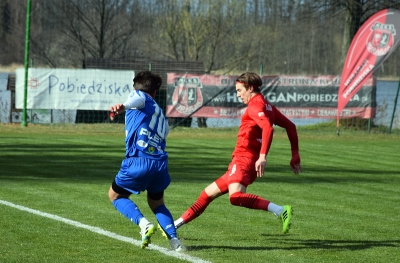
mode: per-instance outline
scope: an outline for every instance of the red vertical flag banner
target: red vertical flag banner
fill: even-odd
[[[397,31],[400,29],[400,11],[395,9],[386,9],[376,13],[367,20],[361,27],[356,34],[351,43],[347,54],[343,70],[339,87],[338,95],[337,126],[339,126],[339,118],[343,109],[349,101],[372,75],[372,74],[379,66],[396,48],[400,43],[400,32]]]

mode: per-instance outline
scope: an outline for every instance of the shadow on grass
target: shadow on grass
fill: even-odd
[[[0,179],[15,180],[27,180],[56,179],[60,181],[69,181],[74,179],[81,180],[101,180],[108,179],[108,181],[112,180],[115,175],[118,171],[124,154],[124,150],[120,145],[104,144],[98,145],[65,143],[67,144],[48,144],[44,145],[28,144],[7,145],[2,151],[0,155],[0,167],[1,165]],[[115,153],[120,154],[117,158]]]
[[[91,180],[95,181],[104,180],[111,181],[118,171],[125,152],[124,145],[99,142],[93,144],[89,142],[80,144],[64,143],[50,143],[42,146],[31,142],[7,145],[0,154],[0,179],[15,180],[27,180],[53,178],[61,181],[66,180]],[[185,182],[200,182],[211,183],[225,172],[231,159],[232,147],[217,147],[209,144],[206,149],[196,149],[197,145],[169,145],[169,171],[174,183]],[[323,166],[303,167],[303,173],[297,176],[293,175],[288,165],[277,165],[272,163],[267,165],[264,182],[279,183],[313,184],[326,183],[338,184],[343,183],[393,183],[393,180],[400,180],[393,177],[394,172],[377,168],[373,169],[360,169],[360,167],[349,167]]]
[[[237,250],[300,250],[304,249],[335,250],[344,250],[355,251],[368,249],[375,248],[396,248],[400,247],[400,240],[383,240],[379,241],[375,240],[333,240],[303,239],[292,239],[294,238],[286,239],[288,238],[282,239],[278,238],[274,240],[276,241],[276,246],[254,246],[256,247],[237,246],[189,246],[188,249],[194,251],[199,250],[214,249]],[[275,241],[269,238],[268,241]],[[280,247],[279,244],[283,244]],[[270,236],[268,235],[262,235],[265,236]]]

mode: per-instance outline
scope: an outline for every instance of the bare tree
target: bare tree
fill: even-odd
[[[164,5],[162,14],[156,19],[152,34],[147,37],[147,53],[157,56],[177,60],[203,61],[206,66],[206,72],[214,71],[222,68],[229,67],[248,56],[237,51],[240,34],[248,32],[242,22],[238,21],[238,14],[242,13],[245,8],[245,2],[238,0],[227,1],[221,0],[216,0],[200,1],[193,5],[190,0],[182,1],[173,0]],[[244,48],[247,54],[248,48]]]
[[[0,0],[0,41],[4,42],[7,32],[8,34],[10,30],[9,25],[10,27],[10,13],[9,6],[6,0]]]
[[[137,1],[121,0],[87,0],[83,1],[75,0],[53,0],[51,1],[42,1],[43,6],[42,9],[46,10],[47,16],[42,18],[44,21],[41,31],[38,27],[37,34],[32,38],[37,56],[45,63],[55,67],[68,65],[80,66],[83,59],[92,57],[97,58],[125,57],[134,56],[136,50],[131,47],[140,42],[136,35],[140,26],[146,17],[133,12],[137,11]]]
[[[147,37],[147,53],[155,57],[167,58],[176,60],[203,61],[206,66],[206,72],[209,73],[214,70],[225,67],[230,65],[230,62],[238,60],[238,57],[243,58],[243,54],[238,52],[232,57],[232,47],[223,43],[231,42],[235,38],[234,34],[242,32],[238,28],[234,23],[236,17],[231,15],[237,13],[244,5],[239,3],[242,1],[231,1],[227,2],[222,0],[212,1],[200,1],[192,5],[190,0],[185,1],[169,1],[163,8],[163,13],[156,19],[152,34]],[[206,118],[198,118],[198,123],[199,127],[206,127]],[[223,48],[229,46],[228,50]],[[247,51],[252,49],[244,49]]]
[[[320,10],[325,16],[336,17],[340,19],[344,18],[342,38],[341,53],[340,65],[343,65],[350,43],[360,27],[367,19],[375,13],[383,9],[390,8],[400,8],[400,2],[396,0],[326,0],[314,2],[314,13]]]
[[[5,0],[2,4],[3,9],[2,12],[2,40],[2,46],[3,54],[1,62],[3,64],[19,63],[22,64],[24,56],[25,25],[26,19],[26,5],[9,0]]]
[[[36,66],[43,65],[54,67],[81,67],[83,58],[122,58],[142,56],[187,61],[203,61],[207,73],[226,74],[263,70],[263,74],[340,74],[350,41],[364,21],[373,14],[384,8],[393,8],[400,9],[400,2],[395,0],[193,0],[36,0],[32,2],[31,29],[31,48],[30,57],[34,59]],[[0,0],[0,38],[2,45],[0,52],[1,63],[22,63],[24,56],[26,1]],[[397,74],[400,62],[400,51],[395,51],[379,70],[379,75]]]

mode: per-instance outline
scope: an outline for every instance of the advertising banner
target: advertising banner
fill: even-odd
[[[52,109],[75,110],[109,110],[111,105],[123,102],[127,99],[129,94],[133,89],[133,85],[134,71],[122,70],[77,69],[57,69],[31,68],[28,70],[27,105],[27,109]],[[22,109],[24,101],[24,68],[16,70],[16,109]]]
[[[346,58],[341,78],[338,94],[338,113],[340,113],[347,104],[364,84],[371,78],[372,74],[389,55],[393,52],[400,42],[400,36],[396,29],[400,29],[400,11],[393,9],[385,9],[373,15],[363,24],[354,37],[350,45]],[[337,114],[337,122],[342,115]]]
[[[246,107],[236,95],[235,82],[238,76],[205,75],[169,73],[167,80],[167,99],[166,116],[171,117],[189,117],[232,118],[240,118]],[[263,85],[260,90],[267,100],[278,108],[283,114],[289,118],[336,118],[337,112],[338,87],[341,79],[337,76],[262,76]],[[370,78],[350,101],[347,106],[340,114],[344,117],[350,117],[371,118],[375,116],[376,110],[376,79]]]

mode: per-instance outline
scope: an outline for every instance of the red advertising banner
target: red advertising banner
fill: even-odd
[[[235,82],[238,76],[205,75],[169,73],[167,77],[167,88],[166,117],[189,117],[230,118],[240,118],[246,107],[236,95]],[[340,81],[339,76],[262,76],[263,85],[261,91],[265,98],[279,109],[283,114],[289,118],[337,118],[337,107],[338,89]],[[371,118],[375,116],[376,108],[376,79],[370,78],[349,102],[347,106],[341,113],[342,117],[350,117]]]
[[[338,122],[342,110],[364,84],[367,80],[371,78],[372,74],[387,57],[393,52],[400,42],[400,37],[396,29],[400,29],[400,11],[393,9],[385,9],[371,16],[361,27],[356,34],[351,43],[347,54],[342,74],[338,93],[337,120]]]

